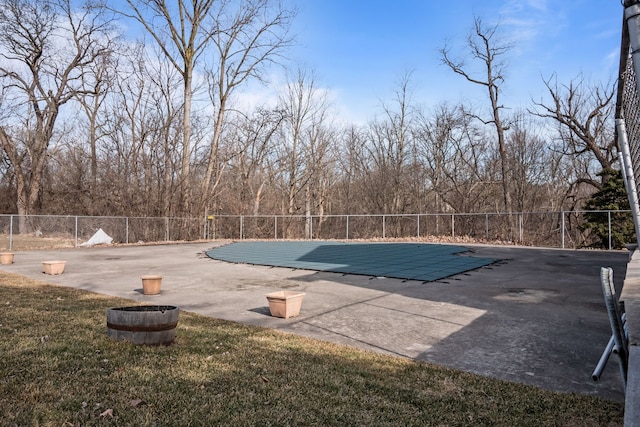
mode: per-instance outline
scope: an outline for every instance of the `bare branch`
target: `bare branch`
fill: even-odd
[[[105,9],[88,5],[83,9],[72,9],[70,0],[60,0],[41,2],[34,0],[3,0],[0,5],[0,50],[5,61],[0,71],[3,86],[9,89],[16,105],[20,107],[23,123],[20,130],[15,130],[15,117],[13,123],[0,123],[3,135],[3,149],[15,171],[18,206],[18,213],[22,216],[33,212],[40,193],[44,171],[49,157],[48,151],[61,107],[84,90],[81,83],[86,67],[109,53],[110,21],[103,13]],[[22,218],[19,229],[23,232],[26,225]]]
[[[442,61],[447,66],[455,73],[462,76],[471,83],[485,87],[488,94],[491,111],[491,119],[481,119],[476,115],[472,116],[485,124],[492,124],[495,129],[501,161],[501,176],[503,191],[504,208],[507,212],[511,212],[511,196],[510,192],[508,162],[504,132],[508,130],[509,126],[504,124],[500,112],[504,107],[499,101],[500,87],[504,80],[504,74],[506,67],[503,56],[511,50],[511,44],[501,43],[497,39],[498,25],[488,27],[483,25],[481,19],[476,17],[474,21],[474,28],[467,38],[467,51],[471,59],[481,65],[482,77],[475,77],[469,67],[464,61],[452,59],[450,49],[446,46],[440,50]]]
[[[610,169],[616,160],[616,145],[612,135],[608,130],[611,126],[609,122],[613,111],[613,99],[615,92],[613,85],[609,87],[592,85],[588,86],[580,76],[572,80],[567,84],[559,85],[555,75],[543,81],[550,97],[550,102],[534,101],[535,108],[529,112],[539,117],[551,120],[556,123],[563,142],[563,152],[570,156],[591,155],[598,163],[601,169]]]

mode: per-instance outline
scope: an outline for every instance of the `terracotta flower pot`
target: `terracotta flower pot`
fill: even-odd
[[[141,276],[143,287],[143,295],[155,295],[160,293],[162,277],[161,275],[145,275]]]
[[[10,252],[1,252],[0,255],[0,264],[6,265],[7,264],[12,264],[13,262],[14,257],[14,253]]]
[[[269,305],[271,316],[285,318],[294,317],[298,316],[301,308],[303,298],[306,293],[294,291],[278,291],[266,295]]]
[[[66,261],[61,261],[57,260],[55,261],[46,261],[42,262],[43,266],[43,271],[45,274],[56,275],[62,274],[66,265]]]

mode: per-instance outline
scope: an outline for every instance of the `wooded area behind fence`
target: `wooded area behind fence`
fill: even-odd
[[[616,232],[617,222],[621,215],[628,215],[629,211],[577,211],[502,213],[450,213],[393,215],[389,214],[308,216],[264,215],[255,216],[239,215],[219,215],[200,218],[173,218],[86,216],[58,216],[36,215],[27,218],[30,227],[28,248],[23,236],[17,233],[18,215],[0,215],[0,248],[16,250],[51,246],[34,244],[33,239],[63,241],[63,246],[76,247],[88,240],[100,228],[113,238],[114,243],[126,244],[181,241],[212,240],[275,239],[383,240],[406,239],[449,243],[454,242],[472,242],[567,248],[579,248],[588,246],[589,234],[583,228],[585,214],[599,215],[609,237],[604,249],[615,249],[611,238]],[[509,224],[516,224],[512,230]]]
[[[75,2],[23,0],[0,2],[0,58],[0,96],[0,213],[19,215],[13,230],[25,235],[38,229],[47,234],[36,214],[110,215],[115,219],[82,219],[46,220],[72,224],[58,227],[80,241],[99,224],[118,223],[113,233],[118,241],[194,239],[209,233],[224,237],[355,238],[467,234],[485,239],[561,245],[563,236],[577,246],[587,242],[578,228],[562,228],[562,217],[577,227],[581,214],[520,214],[516,212],[570,212],[599,209],[627,209],[613,125],[615,86],[606,81],[592,81],[581,74],[565,82],[554,74],[542,73],[539,83],[530,82],[531,101],[515,101],[508,64],[517,62],[519,48],[493,19],[472,18],[469,36],[443,45],[433,66],[445,64],[459,78],[460,86],[441,99],[420,99],[436,81],[408,73],[371,91],[391,89],[378,106],[367,107],[367,117],[355,118],[332,101],[337,89],[317,79],[313,70],[292,59],[297,8],[279,0],[202,2],[128,1],[115,5],[85,0]],[[217,217],[214,224],[206,224],[205,213],[243,215],[278,213],[287,217]],[[175,37],[164,38],[166,30],[187,25],[193,33],[171,32]],[[346,215],[358,212],[395,214],[380,216]],[[408,215],[421,212],[456,212],[460,214]],[[190,46],[188,58],[181,56],[182,46]],[[509,214],[470,214],[462,212],[505,212]]]

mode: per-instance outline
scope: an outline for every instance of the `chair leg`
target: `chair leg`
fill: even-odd
[[[612,335],[619,359],[620,370],[624,388],[626,389],[627,372],[628,364],[628,343],[623,320],[622,319],[622,312],[616,296],[613,280],[613,269],[609,267],[601,267],[601,283],[610,324]]]

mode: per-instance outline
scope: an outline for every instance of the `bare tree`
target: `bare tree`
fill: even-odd
[[[15,111],[20,115],[3,121],[0,125],[0,144],[15,171],[20,233],[27,231],[26,216],[33,214],[41,191],[43,175],[47,163],[49,147],[61,107],[82,92],[81,80],[88,66],[109,53],[110,22],[103,14],[103,10],[87,3],[82,9],[73,9],[70,0],[43,1],[27,0],[5,0],[0,3],[0,41],[1,53],[0,78],[5,86],[11,88],[9,95],[18,106]]]
[[[455,141],[460,128],[466,119],[458,107],[453,108],[445,104],[440,104],[431,115],[427,115],[423,112],[419,115],[414,133],[430,186],[430,191],[433,195],[433,200],[430,204],[431,209],[436,212],[444,212],[458,207],[455,201],[450,196],[450,190],[458,179],[463,179],[463,173],[451,169],[456,166],[455,158],[457,151]]]
[[[183,103],[182,144],[180,175],[181,192],[182,196],[181,206],[183,213],[189,213],[191,206],[191,191],[190,172],[192,151],[191,142],[191,113],[192,107],[194,71],[200,58],[207,50],[212,38],[219,29],[210,14],[216,2],[215,0],[179,0],[175,2],[164,0],[126,0],[133,11],[133,15],[124,14],[135,19],[142,24],[148,33],[154,38],[164,55],[181,75],[183,82]]]
[[[555,153],[551,150],[546,141],[536,129],[540,129],[540,125],[533,122],[530,117],[523,112],[519,112],[514,117],[511,131],[508,137],[508,154],[510,161],[509,167],[512,172],[512,187],[515,207],[518,212],[534,211],[543,206],[548,209],[552,206],[558,206],[557,197],[550,197],[547,185],[557,174],[553,169],[557,167],[557,161],[554,157]]]
[[[192,201],[191,162],[192,158],[191,133],[192,108],[194,71],[201,60],[210,61],[216,71],[208,74],[215,77],[210,82],[210,93],[215,93],[214,129],[206,169],[201,186],[201,208],[205,206],[218,160],[219,143],[223,127],[223,119],[230,94],[246,80],[259,74],[259,67],[271,59],[286,43],[280,31],[286,29],[290,15],[277,5],[276,12],[271,16],[273,0],[244,0],[238,3],[212,0],[178,0],[175,4],[166,0],[126,0],[133,12],[131,16],[141,23],[158,44],[166,57],[180,73],[184,82],[183,91],[184,107],[183,112],[182,157],[180,174],[183,212],[190,213]],[[216,49],[208,49],[213,45]]]
[[[307,218],[306,227],[306,235],[311,237],[312,233],[319,234],[326,219],[325,215],[329,206],[330,192],[335,182],[335,167],[336,153],[334,149],[336,145],[336,135],[327,119],[316,122],[308,132],[309,143],[307,161],[307,169],[313,172],[305,188],[305,214]],[[311,216],[316,214],[318,218],[317,226],[313,227]]]
[[[166,59],[157,60],[157,54],[139,43],[129,47],[128,53],[120,55],[118,72],[114,84],[114,89],[108,100],[108,107],[104,114],[108,117],[105,135],[100,146],[101,150],[99,154],[101,183],[114,183],[110,191],[100,191],[102,198],[108,201],[111,211],[146,216],[179,216],[181,196],[178,172],[181,164],[180,139],[182,132],[182,83],[180,75]],[[202,129],[196,120],[194,126],[194,138],[197,147],[198,131]]]
[[[432,207],[439,212],[446,211],[469,212],[487,209],[496,198],[492,195],[494,184],[499,183],[492,174],[491,158],[496,149],[487,148],[486,137],[472,122],[470,115],[465,112],[462,106],[451,106],[442,103],[429,115],[421,114],[414,131],[416,140],[433,196]]]
[[[96,199],[100,193],[98,189],[98,145],[100,141],[106,134],[106,127],[109,117],[105,110],[108,105],[108,97],[113,89],[118,60],[116,56],[111,54],[103,56],[87,66],[86,71],[81,76],[81,89],[77,94],[76,98],[81,107],[86,119],[90,164],[90,175],[88,192],[90,200],[89,205],[89,213],[97,214]]]
[[[260,213],[261,204],[265,191],[273,175],[273,167],[274,137],[284,117],[280,112],[266,109],[259,109],[249,116],[242,116],[236,122],[231,139],[235,145],[231,150],[236,154],[231,160],[231,179],[237,183],[234,193],[240,206],[237,212],[256,215]]]
[[[565,155],[580,161],[583,165],[583,170],[575,180],[574,185],[585,183],[597,189],[601,188],[603,183],[594,176],[602,170],[611,169],[617,158],[617,149],[611,121],[614,108],[613,98],[615,93],[614,85],[588,85],[581,77],[573,80],[567,85],[559,85],[556,79],[552,77],[544,81],[552,100],[547,103],[541,102],[534,102],[535,108],[532,113],[542,118],[549,119],[555,123],[561,144],[561,152]],[[606,179],[609,175],[604,174],[601,178]],[[594,161],[598,168],[594,171]]]
[[[216,53],[210,59],[213,63],[206,74],[210,98],[213,108],[213,129],[205,160],[206,168],[202,181],[200,210],[206,209],[210,197],[215,191],[220,181],[223,161],[220,157],[220,145],[225,121],[233,94],[244,84],[253,79],[265,81],[265,66],[276,61],[291,41],[288,35],[289,26],[295,13],[283,8],[281,3],[270,0],[242,0],[232,9],[233,3],[225,4],[215,11],[214,21],[216,28],[212,41]]]
[[[176,194],[181,190],[180,181],[176,182],[175,171],[180,169],[181,159],[176,153],[179,149],[179,142],[183,124],[181,119],[182,105],[180,98],[180,77],[175,69],[165,62],[151,68],[146,68],[145,73],[148,79],[152,83],[149,92],[154,119],[151,125],[155,127],[154,135],[156,140],[152,145],[157,151],[152,158],[157,162],[158,178],[157,182],[161,187],[159,197],[162,206],[161,215],[166,216],[176,215],[179,207],[179,202],[181,195]]]
[[[374,193],[377,199],[376,208],[384,213],[398,214],[403,213],[409,208],[410,192],[414,190],[408,185],[409,177],[409,166],[413,141],[411,131],[414,113],[411,101],[410,74],[405,74],[401,79],[397,88],[393,105],[383,105],[384,114],[382,118],[371,123],[369,127],[369,133],[371,152],[371,157],[374,167],[369,176],[374,180],[371,187],[379,190]]]
[[[102,160],[110,181],[119,183],[105,196],[109,199],[110,211],[120,212],[125,209],[138,215],[146,214],[141,207],[142,202],[147,195],[133,196],[141,191],[140,181],[143,174],[141,170],[143,165],[142,156],[145,143],[152,131],[153,121],[149,88],[150,84],[145,64],[145,50],[143,45],[138,44],[122,59],[110,112],[111,119],[106,152]]]
[[[451,57],[450,48],[446,46],[440,50],[442,61],[454,72],[462,76],[469,82],[485,87],[488,94],[491,110],[491,118],[485,119],[476,116],[483,124],[491,124],[495,129],[500,159],[501,178],[504,208],[508,213],[512,212],[512,204],[510,186],[509,171],[508,167],[509,163],[506,144],[505,133],[509,127],[504,122],[500,112],[505,108],[500,101],[500,90],[505,78],[506,64],[504,57],[511,49],[511,45],[504,43],[500,43],[497,39],[498,26],[484,26],[480,18],[475,18],[473,32],[467,37],[467,50],[472,60],[479,62],[482,66],[483,72],[477,78],[463,60],[456,60]]]
[[[360,200],[361,198],[359,193],[364,194],[361,190],[363,177],[367,168],[365,165],[366,161],[363,157],[367,143],[366,129],[351,125],[342,131],[340,138],[341,144],[338,149],[339,153],[337,160],[339,179],[340,194],[338,199],[340,211],[346,214],[358,213],[361,205]]]
[[[322,170],[327,153],[327,144],[326,125],[328,110],[328,105],[325,93],[317,88],[313,76],[309,76],[305,70],[298,70],[297,76],[287,87],[281,98],[279,106],[284,116],[280,130],[280,158],[282,185],[285,195],[284,205],[287,214],[292,215],[297,213],[302,207],[302,200],[298,196],[301,191],[305,190],[305,213],[310,216],[309,191],[309,185],[314,175]]]

